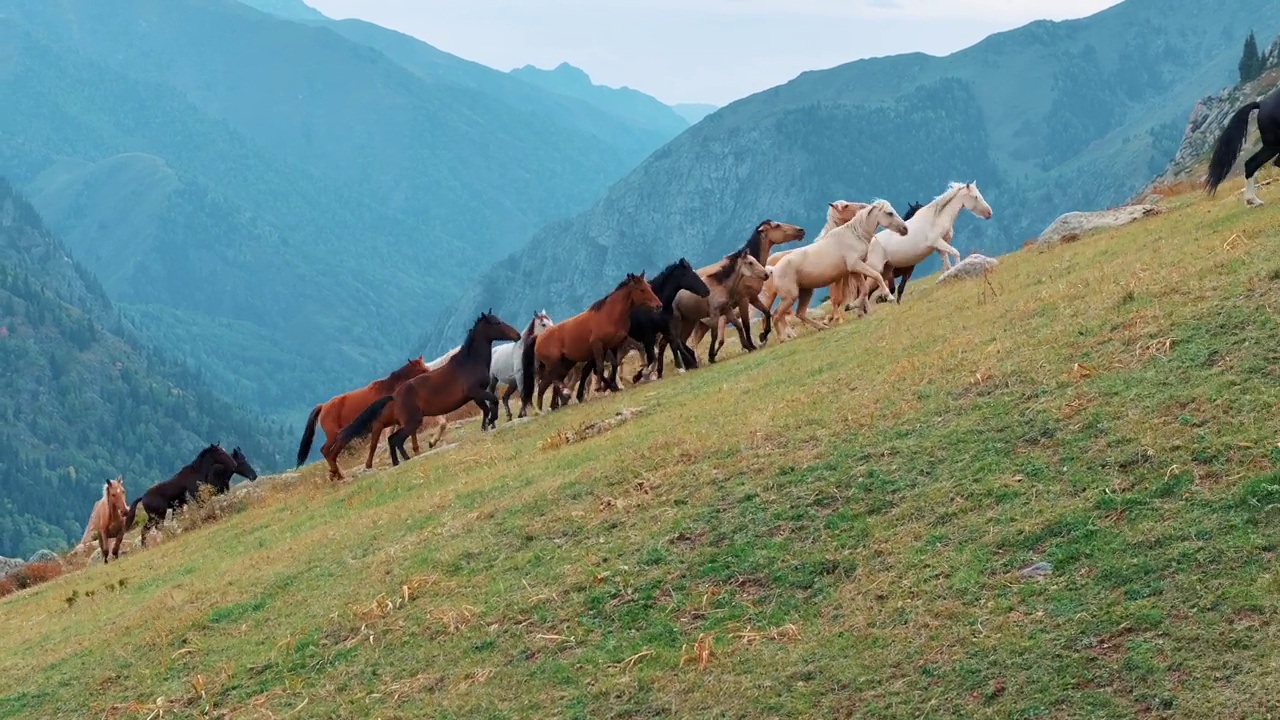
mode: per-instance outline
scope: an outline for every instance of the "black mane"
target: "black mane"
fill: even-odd
[[[762,240],[760,230],[764,225],[772,223],[772,219],[766,219],[758,223],[752,234],[739,251],[744,251],[759,259],[760,257]]]
[[[749,254],[748,250],[744,247],[724,257],[724,261],[720,267],[711,274],[710,278],[719,283],[725,282],[733,275],[742,259]]]

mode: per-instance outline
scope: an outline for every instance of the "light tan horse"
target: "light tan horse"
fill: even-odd
[[[761,264],[744,246],[715,264],[699,269],[698,273],[711,291],[706,299],[682,290],[676,297],[673,307],[674,337],[686,344],[696,325],[705,320],[711,331],[712,339],[707,361],[715,363],[719,344],[718,329],[722,317],[741,307],[740,295],[745,287],[756,287],[753,281],[762,282],[768,279],[772,270]],[[745,329],[750,327],[749,320],[736,325],[743,349],[755,349]],[[666,348],[665,338],[659,345],[658,352],[660,357]],[[677,350],[672,351],[678,363],[684,362]]]
[[[780,302],[774,313],[774,322],[779,328],[780,341],[790,329],[787,318],[793,304],[798,304],[796,316],[812,327],[824,330],[826,326],[807,317],[808,304],[815,290],[843,280],[847,275],[855,272],[877,280],[889,295],[885,279],[864,261],[875,231],[881,227],[906,235],[907,227],[887,200],[877,200],[858,212],[852,220],[821,235],[814,244],[789,252],[773,269],[773,276],[767,284],[763,299],[768,307],[776,297]],[[842,320],[841,307],[832,307],[833,322]]]
[[[745,324],[745,336],[750,342],[750,308],[754,306],[762,313],[763,323],[760,342],[765,344],[772,330],[771,317],[760,298],[765,279],[757,278],[744,278],[736,293],[737,317],[729,313],[721,315],[717,328],[720,346],[715,349],[717,355],[724,344],[728,325],[732,324],[737,329]],[[767,267],[773,265],[774,248],[780,245],[803,240],[806,232],[801,227],[766,219],[760,223],[741,249],[746,250],[761,264]],[[696,348],[706,333],[713,328],[705,318],[695,326],[688,344],[690,348]],[[750,353],[756,349],[753,344],[743,348]]]
[[[826,222],[818,237],[852,220],[860,210],[867,207],[867,203],[861,203],[844,200],[838,200],[829,203]],[[776,265],[781,259],[799,248],[793,248],[774,253],[768,258],[767,265],[771,267]]]
[[[89,542],[93,533],[96,533],[104,564],[112,557],[118,558],[120,547],[126,533],[125,519],[128,509],[122,475],[107,481],[104,485],[103,497],[95,504],[81,544]],[[109,552],[108,541],[113,541]]]

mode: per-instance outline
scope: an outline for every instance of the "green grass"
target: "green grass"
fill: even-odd
[[[268,492],[237,515],[0,602],[0,716],[146,717],[161,707],[178,717],[438,718],[599,717],[1264,718],[1280,714],[1277,546],[1280,536],[1280,266],[1280,200],[1254,211],[1224,192],[1217,200],[1175,198],[1167,215],[1044,252],[1029,249],[1003,258],[985,300],[980,283],[934,287],[930,278],[913,283],[904,307],[882,307],[863,320],[481,437],[469,425],[452,451],[330,487],[311,466],[289,492]],[[625,408],[643,408],[638,417],[580,443],[547,442],[558,434]],[[1020,579],[1017,571],[1042,560],[1053,563],[1053,573],[1039,582]],[[124,578],[127,586],[82,596]]]

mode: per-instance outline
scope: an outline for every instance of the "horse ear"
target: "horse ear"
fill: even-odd
[[[638,276],[640,280],[644,280],[646,271],[642,271],[639,276]]]

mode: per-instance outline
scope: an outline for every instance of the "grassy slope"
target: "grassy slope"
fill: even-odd
[[[833,716],[886,717],[1262,717],[1275,715],[1280,577],[1274,570],[1280,486],[1280,272],[1271,241],[1280,230],[1280,197],[1252,212],[1234,195],[1173,199],[1170,214],[1047,252],[1023,251],[1004,258],[994,281],[1000,297],[983,301],[979,283],[939,288],[918,280],[902,308],[883,308],[871,319],[482,437],[470,427],[458,449],[331,489],[310,468],[291,494],[270,494],[230,520],[0,602],[0,715],[146,717],[156,706],[221,716],[381,717]],[[559,447],[545,441],[560,431],[638,405],[644,414],[600,437]],[[1019,581],[1015,571],[1044,559],[1056,567],[1042,583]],[[704,635],[713,652],[705,670],[681,661]],[[100,590],[68,607],[64,597]]]

